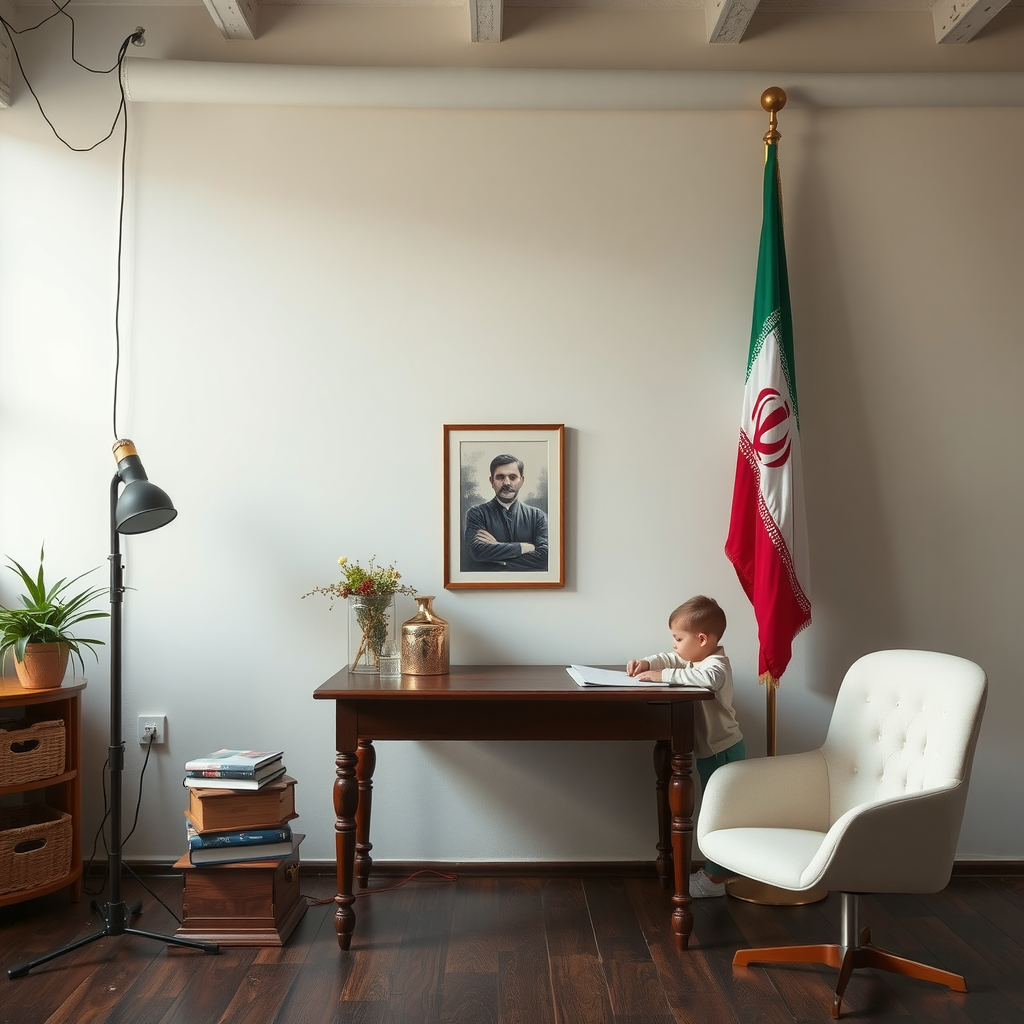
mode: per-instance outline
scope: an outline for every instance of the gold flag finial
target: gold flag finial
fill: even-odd
[[[772,145],[777,143],[781,136],[777,129],[777,111],[782,109],[786,105],[787,95],[781,87],[771,87],[762,93],[760,101],[763,108],[768,111],[770,116],[768,132],[764,136],[765,145]]]

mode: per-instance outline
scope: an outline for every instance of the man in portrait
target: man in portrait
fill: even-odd
[[[494,499],[474,506],[467,511],[462,571],[538,572],[548,570],[548,526],[545,512],[534,506],[520,502],[518,496],[525,481],[523,461],[513,455],[501,454],[491,460],[489,482],[494,492]]]

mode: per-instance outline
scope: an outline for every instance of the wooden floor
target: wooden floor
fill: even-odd
[[[346,954],[336,947],[332,905],[312,905],[284,948],[227,948],[214,957],[129,935],[105,938],[11,980],[6,969],[96,930],[88,899],[72,905],[64,892],[0,910],[0,1024],[334,1024],[432,1024],[738,1024],[828,1021],[835,971],[811,966],[732,968],[731,957],[739,946],[834,941],[838,934],[838,896],[801,908],[765,907],[727,898],[695,902],[695,931],[689,952],[677,952],[671,943],[667,895],[652,877],[461,877],[453,882],[422,875],[396,889],[359,898],[353,950]],[[870,925],[874,943],[965,975],[970,993],[958,995],[938,986],[868,970],[855,974],[844,1000],[844,1019],[920,1023],[1020,1024],[1024,1019],[1024,878],[957,877],[941,895],[864,898],[860,923]],[[168,934],[177,926],[171,914],[148,896],[136,927]],[[145,879],[175,912],[180,909],[180,878],[152,877]],[[331,897],[334,879],[322,875],[303,878],[303,892],[312,898]],[[144,896],[136,881],[127,881],[126,899]]]

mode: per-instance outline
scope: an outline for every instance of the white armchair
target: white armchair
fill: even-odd
[[[821,887],[842,893],[840,942],[833,944],[740,950],[733,963],[819,963],[840,968],[831,1015],[838,1019],[843,994],[854,967],[872,967],[943,984],[957,991],[967,991],[963,977],[899,957],[870,944],[869,931],[858,926],[858,894],[887,892],[930,893],[945,888],[951,873],[986,696],[987,679],[980,667],[961,658],[930,652],[900,650],[871,653],[851,665],[840,687],[825,744],[818,750],[727,764],[713,774],[703,795],[697,831],[700,848],[707,857],[739,875],[781,888],[798,891]]]

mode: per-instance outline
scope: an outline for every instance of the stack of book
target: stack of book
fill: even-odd
[[[283,751],[230,750],[221,749],[202,757],[193,759],[185,763],[185,786],[192,788],[219,788],[245,790],[257,790],[284,774]]]
[[[289,822],[297,816],[294,807],[294,780],[285,774],[282,751],[219,750],[200,758],[191,760],[185,764],[185,784],[189,792],[189,808],[185,811],[190,864],[197,866],[287,858],[294,850],[294,837]]]

